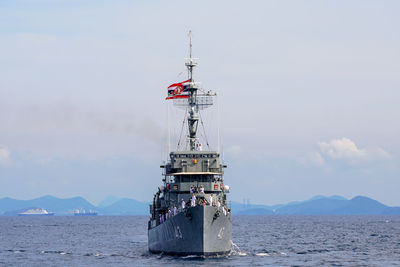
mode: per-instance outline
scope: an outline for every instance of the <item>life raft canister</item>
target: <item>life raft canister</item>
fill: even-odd
[[[218,184],[214,184],[214,190],[218,190]]]
[[[223,184],[221,182],[220,187],[221,191],[223,188]]]

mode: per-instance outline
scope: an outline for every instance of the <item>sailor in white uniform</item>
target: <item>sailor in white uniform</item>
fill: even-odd
[[[182,211],[185,207],[185,202],[183,198],[182,199],[181,201],[181,205]]]
[[[196,206],[196,197],[193,193],[191,199],[191,206],[194,207]]]
[[[168,208],[168,218],[171,218],[172,216],[172,210],[171,212],[170,208]]]
[[[202,184],[200,187],[200,193],[204,193],[204,188]]]
[[[209,197],[209,205],[212,206],[213,206],[213,195],[212,193]]]

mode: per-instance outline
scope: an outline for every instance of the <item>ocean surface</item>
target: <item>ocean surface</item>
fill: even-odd
[[[209,258],[191,256],[177,257],[150,254],[147,250],[147,216],[137,216],[49,217],[8,217],[0,216],[0,266],[159,266],[246,266],[400,266],[400,216],[233,216],[233,234],[234,250],[230,256]]]

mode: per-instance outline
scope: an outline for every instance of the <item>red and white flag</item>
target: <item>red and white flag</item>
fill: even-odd
[[[181,94],[184,93],[186,88],[188,87],[188,83],[190,82],[190,79],[179,83],[175,83],[168,86],[168,95],[166,98],[166,100],[172,99],[183,98],[187,98],[190,96],[187,94]]]

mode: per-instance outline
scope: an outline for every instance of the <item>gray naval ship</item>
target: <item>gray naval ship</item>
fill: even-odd
[[[161,253],[175,255],[226,255],[230,253],[232,244],[232,229],[230,203],[228,203],[226,195],[229,191],[229,186],[224,185],[223,177],[225,165],[221,163],[219,151],[204,151],[196,134],[200,117],[199,111],[212,105],[215,94],[210,91],[206,92],[198,87],[193,78],[193,69],[197,64],[192,57],[192,45],[190,39],[190,56],[186,65],[188,69],[188,80],[180,83],[173,84],[169,87],[167,99],[173,100],[175,106],[182,107],[186,110],[184,124],[187,116],[188,131],[186,148],[168,153],[169,157],[165,164],[161,165],[163,178],[163,185],[159,187],[150,206],[151,217],[148,223],[148,243],[149,251],[153,253]]]

